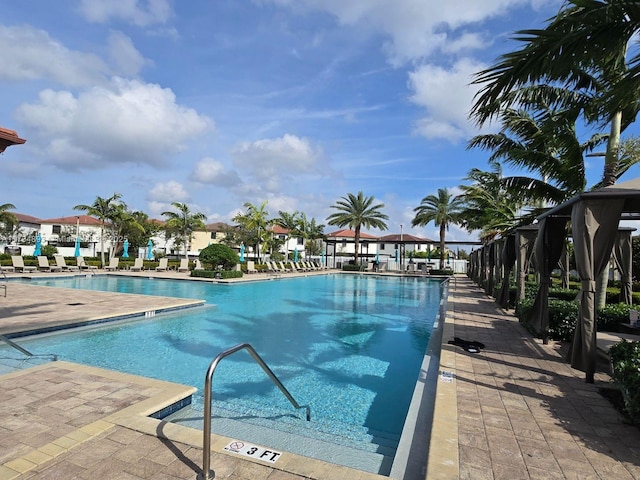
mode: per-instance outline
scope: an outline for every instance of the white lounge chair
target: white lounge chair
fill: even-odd
[[[277,262],[274,262],[274,265],[279,266],[281,272],[285,272],[289,273],[293,271],[291,270],[293,269],[285,267],[284,263],[281,261]]]
[[[82,256],[78,256],[76,260],[77,265],[81,271],[82,270],[84,269],[90,271],[97,270],[98,267],[94,265],[87,264],[85,260]]]
[[[109,265],[105,266],[105,269],[109,271],[115,271],[118,269],[119,265],[119,257],[114,257],[110,259],[110,261]]]
[[[159,260],[159,264],[156,268],[156,271],[167,271],[168,267],[168,258],[164,257]]]
[[[132,271],[142,271],[143,269],[143,258],[137,258],[134,261],[134,265],[129,269]]]
[[[37,271],[37,267],[33,266],[25,266],[23,257],[19,255],[12,255],[11,257],[13,266],[15,271],[24,272],[33,272]]]
[[[189,260],[187,259],[181,259],[180,264],[178,268],[178,272],[188,272],[189,270]]]
[[[255,267],[255,262],[253,261],[247,261],[247,273],[257,273],[257,271]]]
[[[64,256],[60,255],[56,255],[54,256],[56,263],[56,264],[58,268],[59,266],[62,271],[78,271],[80,270],[79,266],[75,265],[67,265]]]
[[[41,271],[53,272],[56,271],[62,271],[62,268],[57,266],[53,266],[49,264],[48,258],[45,256],[39,256],[37,257],[38,263],[38,269]]]
[[[198,259],[195,260],[195,265],[194,270],[204,270],[204,267],[202,265],[200,260]]]

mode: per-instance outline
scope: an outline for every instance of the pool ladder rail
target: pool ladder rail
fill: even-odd
[[[206,373],[204,387],[204,416],[203,439],[203,466],[202,471],[197,475],[197,480],[212,480],[215,476],[214,472],[210,470],[211,430],[212,403],[212,381],[215,370],[222,359],[235,353],[241,350],[246,349],[252,357],[260,366],[293,406],[295,409],[306,409],[306,420],[310,422],[311,414],[310,406],[306,405],[301,406],[294,398],[256,351],[249,343],[243,343],[235,346],[220,353],[211,363]]]

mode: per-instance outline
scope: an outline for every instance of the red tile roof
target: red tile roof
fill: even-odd
[[[0,127],[0,153],[4,152],[5,149],[9,146],[21,144],[25,144],[26,140],[18,137],[17,133],[15,131]]]
[[[20,222],[24,223],[37,224],[41,224],[42,220],[38,218],[33,216],[19,213],[13,213],[13,214]]]
[[[428,238],[419,237],[409,234],[402,234],[402,243],[435,243],[435,241]],[[379,238],[380,242],[381,241],[392,243],[397,243],[401,241],[401,234],[390,234]]]
[[[75,225],[79,219],[80,226],[81,225],[101,226],[101,221],[98,219],[88,215],[76,215],[72,216],[61,217],[43,220],[39,223],[46,224]]]
[[[325,236],[328,238],[355,238],[355,231],[348,229],[339,230],[334,232],[329,233]],[[379,237],[368,234],[364,232],[360,232],[360,239],[375,240]]]

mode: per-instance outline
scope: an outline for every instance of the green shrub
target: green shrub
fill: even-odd
[[[452,269],[431,269],[429,272],[430,275],[453,275],[453,273],[454,273]]]
[[[611,363],[612,371],[612,375],[615,381],[620,384],[623,392],[625,409],[632,420],[636,423],[640,423],[640,342],[629,342],[622,340],[621,342],[611,347],[609,351],[609,356]]]
[[[360,271],[360,265],[350,264],[346,263],[348,264],[343,264],[342,270],[345,271]]]
[[[244,275],[242,271],[232,270],[192,270],[190,276],[200,278],[218,278],[223,279],[236,278],[240,278]]]
[[[233,270],[238,262],[239,264],[239,258],[236,252],[229,246],[222,244],[211,244],[203,249],[199,254],[199,258],[204,265],[210,267],[210,270],[216,270],[220,264],[223,270]]]
[[[58,250],[56,246],[50,245],[43,245],[41,248],[41,255],[44,256],[51,258],[56,254],[58,253]]]
[[[559,300],[571,301],[575,300],[581,290],[569,289],[565,289],[554,287],[549,289],[549,298],[555,298]]]
[[[597,319],[598,317],[597,331],[611,331],[615,332],[619,331],[619,325],[622,323],[629,323],[629,311],[634,307],[623,303],[618,303],[614,304],[608,304],[598,310]]]

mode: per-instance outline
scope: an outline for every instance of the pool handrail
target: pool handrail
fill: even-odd
[[[198,480],[210,480],[214,478],[210,469],[211,429],[211,423],[212,381],[215,370],[222,359],[235,353],[245,348],[274,383],[296,409],[306,408],[306,420],[310,422],[311,414],[310,406],[306,405],[301,406],[294,398],[256,351],[249,343],[243,343],[237,345],[222,352],[211,362],[206,373],[204,387],[204,415],[203,438],[203,465],[202,472],[197,476]]]

